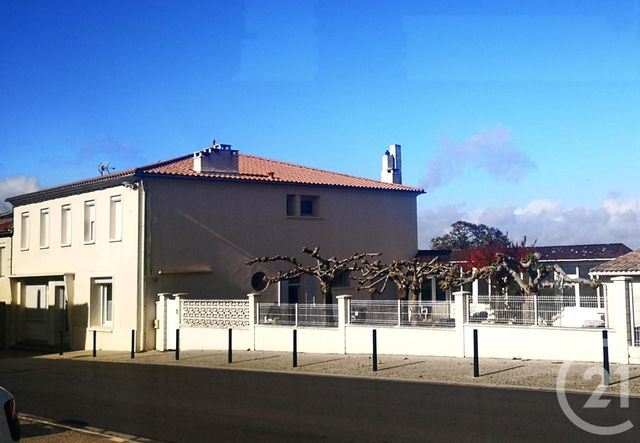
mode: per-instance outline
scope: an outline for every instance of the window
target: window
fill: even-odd
[[[95,224],[96,222],[95,201],[86,201],[84,208],[84,239],[85,243],[94,243],[95,241],[96,228]]]
[[[350,272],[348,271],[342,271],[337,274],[333,282],[333,286],[337,288],[346,288],[351,286]]]
[[[300,216],[317,216],[317,202],[318,196],[311,196],[301,195],[300,198]]]
[[[110,241],[118,241],[122,239],[122,205],[121,196],[112,196],[110,200]]]
[[[296,216],[296,202],[297,196],[292,194],[288,194],[287,196],[286,203],[286,212],[287,216]]]
[[[286,215],[290,217],[319,217],[318,204],[319,196],[304,195],[286,194]]]
[[[112,278],[96,278],[92,280],[91,309],[91,326],[111,326],[113,321],[113,299]]]
[[[61,209],[61,246],[67,246],[71,245],[71,205],[63,205]]]
[[[30,213],[26,212],[21,214],[21,223],[20,230],[21,228],[20,242],[20,246],[22,250],[29,250],[29,214]]]
[[[49,208],[45,208],[40,210],[40,248],[49,248]]]
[[[4,275],[4,246],[0,246],[0,277],[3,277]]]

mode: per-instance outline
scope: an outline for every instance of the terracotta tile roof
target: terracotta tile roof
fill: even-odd
[[[596,261],[611,260],[621,256],[632,250],[622,243],[612,243],[610,244],[567,245],[553,246],[537,246],[532,249],[541,254],[541,261],[553,262],[562,261],[592,260]],[[445,262],[465,262],[464,250],[420,250],[416,256],[420,258],[431,259],[439,256],[439,260]]]
[[[378,181],[274,160],[243,154],[238,155],[239,174],[223,173],[200,173],[193,171],[193,154],[187,155],[135,168],[128,169],[37,191],[29,194],[25,194],[7,199],[10,203],[18,202],[27,198],[38,198],[42,196],[98,184],[130,176],[159,175],[209,178],[215,180],[229,180],[326,186],[422,193],[423,189]]]
[[[640,249],[635,250],[606,263],[604,263],[592,269],[590,272],[595,274],[602,273],[640,273]]]
[[[200,177],[227,180],[254,181],[311,185],[317,185],[386,190],[417,192],[424,192],[420,189],[402,185],[387,183],[319,169],[243,154],[239,154],[238,162],[239,174],[221,173],[199,173],[192,170],[193,164],[192,156],[187,156],[168,161],[158,165],[141,168],[138,170],[146,174],[169,175],[192,177]]]
[[[0,213],[0,236],[4,236],[9,235],[13,232],[13,216],[12,212]]]

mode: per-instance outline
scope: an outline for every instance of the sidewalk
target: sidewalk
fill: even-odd
[[[567,391],[593,392],[601,382],[600,376],[585,380],[584,375],[589,368],[596,368],[597,374],[602,374],[602,363],[571,363],[530,360],[480,359],[480,377],[473,378],[473,360],[469,358],[402,356],[382,355],[378,357],[378,372],[372,372],[372,361],[370,355],[317,354],[298,353],[298,368],[292,368],[292,353],[256,351],[233,351],[233,363],[227,363],[227,351],[180,351],[180,361],[175,361],[175,353],[152,351],[136,354],[134,359],[130,359],[130,352],[100,351],[95,359],[89,351],[74,351],[60,356],[56,354],[44,355],[36,358],[61,359],[137,364],[151,364],[246,370],[257,370],[353,377],[367,377],[408,381],[465,384],[484,386],[556,390],[556,384],[561,368],[566,367],[565,387]],[[625,365],[611,364],[611,384],[603,392],[618,393],[627,386],[631,395],[640,396],[640,365]]]

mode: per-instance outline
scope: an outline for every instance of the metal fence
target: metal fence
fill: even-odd
[[[249,327],[249,302],[246,300],[180,300],[180,324],[189,327],[205,327],[214,328],[245,327]]]
[[[489,296],[479,295],[475,304],[469,297],[468,322],[476,323],[529,326],[533,325],[555,327],[605,327],[607,322],[605,303],[601,296],[595,295],[581,296],[578,301],[574,294],[568,296],[558,295],[539,295],[530,297],[523,295],[497,295]]]
[[[317,327],[338,327],[338,306],[334,304],[287,304],[259,303],[257,309],[257,324],[264,325],[300,326]]]
[[[354,300],[349,302],[349,318],[351,324],[374,325],[425,327],[432,326],[455,327],[455,321],[451,307],[451,302],[445,301],[406,301],[400,300],[396,301],[390,300],[386,301],[382,300],[371,301],[359,300]]]

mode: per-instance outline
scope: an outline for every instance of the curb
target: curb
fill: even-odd
[[[90,426],[73,426],[69,424],[41,417],[26,413],[19,413],[19,417],[21,421],[40,424],[67,430],[84,434],[97,436],[106,438],[110,441],[122,443],[123,442],[158,442],[158,440],[152,440],[147,438],[111,431],[96,427]]]

